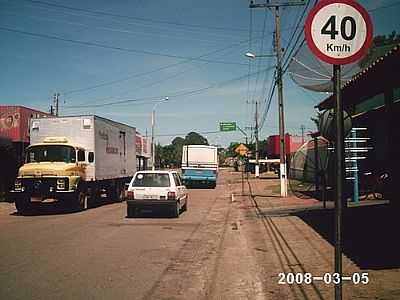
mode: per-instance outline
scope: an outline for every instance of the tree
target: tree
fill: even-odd
[[[162,168],[167,168],[165,167],[174,168],[179,167],[181,163],[182,151],[184,145],[192,144],[197,145],[208,145],[208,142],[206,138],[195,132],[191,132],[186,135],[185,139],[181,137],[177,137],[173,139],[170,145],[162,146],[160,144],[156,145],[156,151],[155,156],[156,166]]]
[[[206,138],[195,132],[191,132],[187,134],[185,138],[185,144],[188,145],[209,145],[208,141]]]

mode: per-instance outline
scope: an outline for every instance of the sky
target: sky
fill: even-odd
[[[249,9],[249,2],[245,0],[193,1],[174,0],[164,1],[133,0],[127,1],[88,0],[84,1],[38,0],[0,0],[0,35],[1,45],[0,68],[0,105],[22,105],[48,112],[54,93],[59,93],[59,115],[94,114],[133,126],[144,135],[151,135],[151,111],[155,109],[155,127],[156,141],[164,145],[170,143],[175,136],[184,136],[191,131],[196,131],[206,137],[211,144],[226,146],[231,142],[244,142],[246,137],[240,131],[230,132],[219,132],[219,122],[234,121],[248,136],[249,140],[255,139],[251,129],[255,124],[255,102],[259,103],[260,139],[264,139],[270,135],[278,134],[278,114],[276,93],[269,97],[274,77],[275,58],[269,57],[250,59],[245,56],[246,52],[265,55],[274,54],[272,38],[275,25],[272,11],[263,9]],[[327,97],[326,93],[316,93],[300,88],[285,72],[284,81],[284,103],[286,132],[299,135],[303,132],[316,131],[311,119],[315,114],[314,106]],[[303,40],[304,19],[315,1],[311,0],[304,6],[289,7],[281,11],[282,44],[286,53],[284,61],[289,63],[290,53],[294,53]],[[400,33],[400,0],[364,0],[359,2],[369,11],[374,27],[374,35],[387,34],[394,30]]]

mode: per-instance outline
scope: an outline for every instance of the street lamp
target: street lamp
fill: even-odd
[[[158,104],[159,104],[165,101],[169,101],[167,100],[170,98],[166,97],[165,98],[158,101],[157,101],[153,107],[152,112],[151,124],[152,128],[151,147],[152,145],[152,169],[154,172],[155,168],[155,145],[154,140],[155,136],[154,132],[155,122],[155,110]]]
[[[254,54],[250,52],[247,52],[245,55],[246,57],[254,59],[254,58],[265,57],[275,57],[275,55],[274,54],[258,55]]]
[[[259,134],[258,117],[258,102],[256,99],[255,106],[256,104],[255,115],[255,141],[256,139],[255,148],[256,155],[255,172],[255,177],[258,178],[259,176],[259,139],[258,132]],[[250,52],[248,52],[244,55],[247,57],[253,59],[260,57],[273,57],[276,55],[256,55]]]
[[[286,159],[286,153],[284,121],[283,97],[282,64],[282,50],[280,43],[280,36],[278,33],[275,44],[277,63],[277,71],[276,82],[278,89],[278,99],[279,121],[280,150],[280,175],[281,197],[287,197],[288,190],[287,192]],[[257,100],[256,103],[256,127],[255,131],[256,139],[256,175],[257,177],[258,157],[258,121]],[[256,55],[249,52],[244,55],[249,58],[266,57],[271,57],[275,55]],[[279,20],[277,20],[278,24],[276,25],[279,29]]]

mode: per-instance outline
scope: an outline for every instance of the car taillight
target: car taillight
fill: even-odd
[[[176,193],[174,192],[168,192],[167,196],[168,200],[175,200],[176,198]]]
[[[128,199],[132,199],[133,201],[134,197],[134,192],[132,191],[128,191],[127,193],[127,197]]]

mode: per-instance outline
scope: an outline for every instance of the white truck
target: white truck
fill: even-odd
[[[92,205],[101,198],[100,194],[106,193],[108,198],[112,200],[122,200],[124,193],[125,184],[129,182],[136,171],[136,146],[135,142],[136,128],[93,115],[83,115],[81,116],[55,117],[32,119],[30,125],[30,133],[31,145],[27,148],[24,165],[20,168],[13,191],[17,210],[23,213],[33,208],[36,202],[55,202],[78,209],[84,209]]]
[[[184,145],[182,152],[182,160],[181,164],[182,174],[182,178],[185,185],[190,186],[209,186],[215,189],[216,185],[218,172],[218,156],[217,147],[213,146],[203,145]]]

